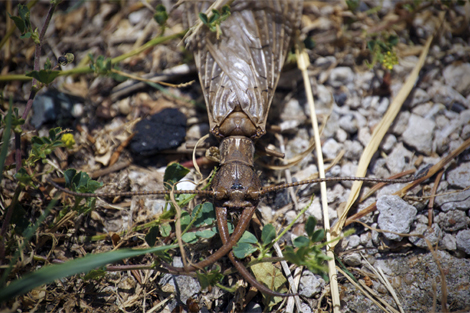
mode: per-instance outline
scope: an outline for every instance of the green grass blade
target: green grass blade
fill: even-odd
[[[13,282],[9,285],[1,290],[0,291],[0,303],[27,292],[42,285],[53,282],[54,280],[70,276],[81,273],[84,273],[99,267],[127,258],[138,256],[143,254],[161,252],[178,247],[178,245],[170,245],[168,246],[157,247],[146,249],[125,249],[98,254],[90,254],[82,258],[72,260],[62,264],[57,264],[46,266],[32,273],[26,275],[22,278]]]

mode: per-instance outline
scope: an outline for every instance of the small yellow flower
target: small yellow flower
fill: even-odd
[[[398,64],[398,58],[395,52],[388,51],[384,57],[383,58],[382,63],[384,67],[390,70],[392,70],[394,65]]]
[[[73,134],[67,133],[62,136],[61,141],[65,144],[66,148],[71,149],[72,149],[75,143],[74,136],[73,138]]]

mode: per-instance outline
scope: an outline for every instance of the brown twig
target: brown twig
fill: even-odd
[[[431,191],[430,200],[428,204],[428,227],[431,228],[433,219],[433,210],[434,202],[438,187],[444,172],[442,169],[437,175],[435,179],[434,185]]]

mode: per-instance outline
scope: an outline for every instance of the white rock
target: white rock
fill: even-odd
[[[378,221],[378,225],[380,229],[391,231],[398,233],[409,233],[411,224],[417,213],[417,209],[406,202],[399,197],[391,195],[393,196],[383,196],[378,199],[377,204],[377,209],[379,212]],[[403,239],[398,235],[390,233],[385,233],[383,234],[387,239],[392,240],[400,241]]]
[[[463,251],[467,254],[470,254],[470,230],[466,229],[468,230],[463,230],[459,232],[456,236],[457,246],[458,249]]]
[[[436,126],[434,120],[425,119],[421,117],[414,114],[411,114],[409,121],[408,126],[402,136],[404,141],[409,145],[416,148],[418,151],[427,155],[430,155],[432,151],[433,132]]]
[[[461,62],[456,62],[444,68],[443,75],[444,79],[447,85],[451,86],[453,88],[457,91],[464,96],[467,96],[470,92],[470,63],[466,63],[462,64]]]
[[[331,86],[337,88],[347,84],[351,82],[353,82],[355,75],[351,68],[347,67],[335,67],[330,73],[330,75],[328,81]]]
[[[456,186],[463,188],[469,187],[470,183],[470,162],[465,162],[467,163],[463,163],[456,168],[448,172],[447,176],[447,180],[451,185]]]

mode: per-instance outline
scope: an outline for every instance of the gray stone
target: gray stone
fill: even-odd
[[[465,125],[462,130],[461,133],[460,137],[464,140],[468,140],[466,139],[470,138],[470,123],[469,125]]]
[[[334,139],[330,138],[323,144],[322,149],[324,156],[329,159],[335,159],[341,149],[341,145],[337,143]]]
[[[448,250],[451,251],[455,251],[457,248],[457,242],[455,237],[451,234],[444,233],[444,235],[442,239],[440,240],[439,245],[442,249]]]
[[[470,209],[470,189],[468,190],[464,190],[460,191],[454,190],[447,190],[446,194],[435,197],[435,203],[441,210],[445,212],[451,210],[457,209],[462,210]]]
[[[378,221],[378,225],[380,229],[391,231],[398,233],[409,233],[411,224],[417,214],[417,210],[399,197],[391,195],[393,196],[383,196],[378,199],[377,204],[377,209],[379,212]],[[384,233],[383,235],[388,239],[400,241],[403,239],[398,235],[390,233]]]
[[[455,210],[449,210],[451,211],[441,213],[435,218],[435,222],[439,224],[442,229],[448,232],[454,232],[462,229],[467,227],[470,223],[470,218],[466,216],[465,211]]]
[[[194,295],[200,292],[201,287],[197,279],[189,276],[179,275],[166,274],[159,280],[159,285],[162,286],[162,290],[176,294],[178,300],[184,303],[190,298]],[[173,264],[175,266],[182,266],[182,263],[180,259],[179,260],[175,258]]]
[[[466,229],[468,230],[463,230],[456,234],[457,247],[458,249],[463,251],[467,254],[470,254],[470,230]]]
[[[350,114],[343,116],[339,119],[339,124],[340,128],[341,128],[350,134],[353,134],[357,132],[358,128],[357,121],[354,117],[354,115],[348,115]]]
[[[379,96],[368,96],[367,98],[366,96],[362,102],[362,108],[367,109],[371,108],[371,107],[375,109],[378,106],[380,98]]]
[[[430,155],[432,151],[433,132],[435,128],[435,122],[431,120],[423,118],[412,113],[409,120],[408,126],[402,136],[403,140],[409,145],[416,148],[418,151],[427,155]]]
[[[381,148],[387,153],[389,153],[397,142],[397,138],[392,134],[387,134],[385,137],[385,138],[381,144]]]
[[[367,246],[370,242],[372,238],[371,233],[372,232],[367,232],[360,235],[360,244],[364,246]]]
[[[344,156],[346,159],[358,161],[359,160],[363,152],[363,147],[358,141],[354,141],[347,140],[344,144],[345,153]]]
[[[186,135],[187,138],[196,139],[198,140],[203,136],[209,133],[209,125],[207,124],[195,124],[190,127],[187,132]]]
[[[309,271],[305,270],[302,274],[302,276],[300,280],[299,293],[299,294],[308,298],[310,298],[315,295],[320,293],[325,285],[325,281],[320,277],[322,276],[316,275],[314,274]]]
[[[427,225],[428,224],[417,223],[416,228],[410,233],[423,235],[429,241],[432,246],[436,245],[442,236],[442,232],[440,228],[436,222],[431,226],[431,230]],[[416,237],[413,236],[409,238],[409,241],[418,247],[425,249],[428,247],[424,238]]]
[[[380,102],[376,108],[375,109],[376,113],[381,117],[385,114],[389,106],[390,102],[389,98],[388,97],[384,97]]]
[[[447,181],[448,181],[450,185],[457,186],[463,188],[469,187],[470,183],[470,162],[465,162],[467,163],[462,163],[461,165],[447,173]]]
[[[319,68],[328,69],[331,65],[336,63],[337,62],[335,57],[333,56],[329,56],[325,57],[320,57],[315,60],[314,64],[315,68]]]
[[[470,63],[466,63],[462,64],[461,62],[456,62],[448,66],[443,70],[443,75],[446,85],[450,86],[464,96],[467,96],[470,92]]]
[[[410,113],[411,112],[405,111],[401,111],[396,118],[392,127],[392,132],[396,135],[398,136],[403,134],[403,133],[406,129],[409,123]]]
[[[337,67],[332,70],[331,69],[330,75],[328,81],[331,86],[336,88],[347,84],[351,82],[353,82],[355,75],[351,68],[347,67]]]
[[[419,104],[429,101],[431,98],[431,97],[427,92],[420,88],[416,88],[414,91],[413,95],[413,99],[411,105],[411,107],[413,107]]]
[[[391,153],[387,156],[386,160],[386,164],[391,174],[396,174],[401,172],[409,167],[413,153],[409,151],[405,148],[401,142],[394,147]]]
[[[438,81],[433,81],[432,87],[428,89],[428,93],[432,96],[434,103],[443,103],[448,109],[455,103],[459,103],[466,107],[466,108],[470,108],[470,104],[468,100],[464,97],[457,91],[450,86],[444,85]]]
[[[335,138],[336,138],[338,142],[343,143],[348,139],[348,135],[346,131],[340,128],[336,131]]]
[[[360,243],[360,237],[357,235],[354,234],[347,237],[348,243],[349,248],[356,248]]]
[[[281,114],[280,113],[280,118],[283,120],[300,120],[302,121],[306,119],[306,117],[305,113],[298,100],[294,98],[291,98],[285,105]]]
[[[343,256],[343,263],[350,266],[357,266],[361,265],[361,257],[359,253],[358,252],[354,252],[352,253],[348,253]]]
[[[358,134],[358,139],[363,146],[367,146],[371,138],[371,134],[369,128],[367,127],[363,127],[359,129]]]

